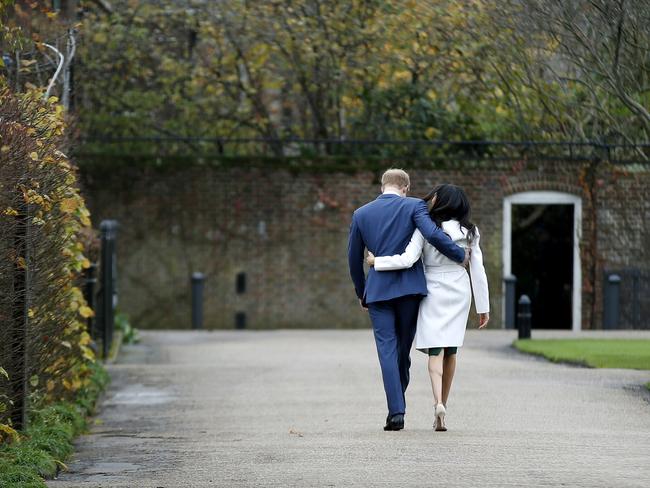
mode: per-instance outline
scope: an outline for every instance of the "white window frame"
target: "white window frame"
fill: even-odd
[[[503,277],[512,275],[512,206],[517,204],[540,205],[574,205],[573,242],[573,272],[572,295],[572,329],[575,333],[581,330],[582,296],[582,284],[580,250],[580,243],[582,231],[582,199],[578,196],[562,192],[548,191],[529,191],[506,196],[503,202]],[[505,318],[505,283],[502,300],[503,316]]]

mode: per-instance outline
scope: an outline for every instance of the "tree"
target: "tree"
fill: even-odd
[[[499,117],[508,115],[503,111],[494,116],[495,88],[493,73],[471,61],[486,50],[486,40],[478,42],[467,33],[472,18],[482,14],[475,1],[403,1],[388,3],[375,0],[332,2],[313,0],[254,2],[235,0],[192,7],[186,4],[130,2],[115,9],[116,13],[96,12],[86,17],[79,75],[83,78],[83,105],[79,115],[86,134],[195,136],[330,139],[369,138],[484,138],[499,134]],[[481,114],[492,113],[489,124],[481,122]],[[335,147],[326,144],[320,149],[331,152]]]
[[[52,10],[52,2],[41,0],[22,1],[0,0],[0,47],[2,54],[0,61],[0,79],[15,93],[32,90],[37,87],[45,87],[45,99],[52,95],[57,95],[66,109],[70,108],[72,85],[72,62],[76,48],[74,2],[67,2],[67,6],[63,12]]]
[[[534,102],[553,120],[549,129],[565,138],[573,140],[621,143],[631,143],[648,140],[650,125],[650,44],[650,2],[643,0],[633,2],[625,0],[518,1],[508,0],[490,13],[496,59],[509,91],[514,99],[522,100],[518,93],[527,92],[534,94]],[[636,153],[645,158],[642,151]]]
[[[647,140],[648,130],[648,21],[649,1],[607,0],[506,0],[497,3],[480,0],[418,0],[325,2],[321,0],[271,0],[263,3],[240,0],[208,3],[124,0],[116,2],[113,11],[89,7],[85,17],[78,73],[83,97],[78,117],[85,136],[179,136],[195,149],[202,145],[192,137],[281,139],[288,138],[333,141],[354,139],[539,140],[566,140],[614,142]],[[284,153],[306,148],[257,143],[256,150]],[[310,145],[310,149],[332,154],[340,146],[327,142]]]

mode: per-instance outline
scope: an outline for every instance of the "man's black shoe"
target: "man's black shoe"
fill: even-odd
[[[384,431],[398,431],[404,428],[404,414],[397,414],[392,416],[389,415],[386,420],[386,424],[384,427]]]

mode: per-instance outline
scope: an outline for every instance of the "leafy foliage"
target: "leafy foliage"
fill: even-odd
[[[528,140],[561,140],[630,142],[647,140],[648,117],[648,43],[647,2],[609,2],[604,0],[550,1],[425,0],[322,2],[315,0],[252,2],[241,0],[205,3],[131,1],[117,1],[112,13],[90,8],[85,17],[78,72],[81,128],[85,136],[147,136],[343,140],[357,139]],[[186,139],[178,143],[185,149],[203,149],[200,141]],[[287,149],[272,144],[264,148],[276,156],[287,155]],[[317,152],[331,154],[342,147],[325,143]],[[292,154],[302,154],[305,148],[297,145]],[[463,147],[448,147],[446,152],[463,151]]]
[[[542,132],[566,139],[615,143],[647,142],[650,128],[649,96],[650,66],[647,60],[650,53],[650,28],[647,20],[650,13],[650,3],[646,0],[635,2],[600,0],[505,0],[486,10],[486,21],[472,30],[478,35],[491,37],[491,57],[520,119],[528,125],[527,131],[532,134]],[[531,109],[535,109],[538,116],[530,117]],[[646,158],[641,151],[636,155]]]
[[[139,341],[138,329],[133,327],[127,314],[120,312],[115,315],[115,328],[122,332],[122,343],[127,344],[133,344]]]
[[[67,122],[63,107],[55,96],[43,101],[45,88],[59,62],[47,53],[46,42],[56,46],[62,38],[68,40],[71,16],[60,16],[52,10],[52,3],[45,1],[18,2],[2,0],[0,4],[0,46],[4,54],[0,66],[0,255],[0,314],[3,322],[0,337],[0,441],[20,442],[21,436],[11,425],[11,415],[24,391],[20,386],[26,377],[29,391],[28,407],[34,408],[73,398],[91,388],[91,375],[97,367],[84,321],[95,313],[88,307],[77,284],[80,272],[90,264],[84,253],[91,234],[89,213],[77,186],[76,167],[67,159]]]
[[[80,123],[85,135],[138,136],[147,135],[335,139],[349,138],[428,139],[478,139],[504,136],[511,113],[498,84],[498,75],[486,60],[480,67],[474,60],[486,54],[488,39],[478,40],[467,32],[483,13],[474,1],[320,2],[315,0],[256,2],[237,0],[184,8],[177,2],[119,2],[113,13],[93,12],[85,17],[78,73],[81,86]],[[188,141],[190,148],[200,143]]]
[[[20,440],[0,447],[0,486],[8,488],[45,487],[42,478],[52,478],[61,468],[65,468],[63,462],[73,449],[72,439],[86,429],[86,416],[91,414],[98,397],[108,383],[108,375],[98,362],[91,366],[90,381],[78,391],[74,402],[58,402],[46,406],[40,405],[31,412],[30,425]]]
[[[42,90],[33,90],[15,96],[5,87],[0,92],[0,229],[0,251],[3,256],[0,275],[0,313],[7,318],[7,326],[0,329],[0,360],[5,369],[0,372],[0,420],[7,418],[22,369],[16,358],[16,347],[26,347],[26,373],[31,389],[31,402],[42,399],[47,402],[69,399],[89,384],[94,355],[90,345],[91,341],[84,320],[93,314],[76,283],[81,270],[90,264],[84,253],[82,241],[85,231],[90,225],[89,213],[79,192],[75,168],[62,151],[65,145],[65,125],[62,109],[55,98],[42,102]],[[15,304],[24,302],[28,308],[25,321],[16,319]],[[15,286],[17,273],[25,276],[25,286],[19,289]],[[5,422],[2,433],[16,437]],[[24,346],[17,346],[16,337],[25,337]]]

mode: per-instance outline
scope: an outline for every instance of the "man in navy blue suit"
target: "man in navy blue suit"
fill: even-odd
[[[422,262],[418,262],[409,269],[377,272],[371,267],[367,279],[364,272],[364,252],[366,248],[376,256],[388,256],[404,252],[415,229],[419,229],[427,241],[452,260],[466,265],[470,254],[454,243],[431,219],[426,203],[421,199],[406,197],[410,184],[409,174],[400,169],[389,169],[382,176],[382,195],[354,212],[350,229],[348,252],[349,270],[362,308],[369,311],[374,333],[388,407],[388,415],[384,430],[400,430],[404,428],[405,392],[409,382],[410,350],[415,334],[419,304],[423,296],[428,295]]]

